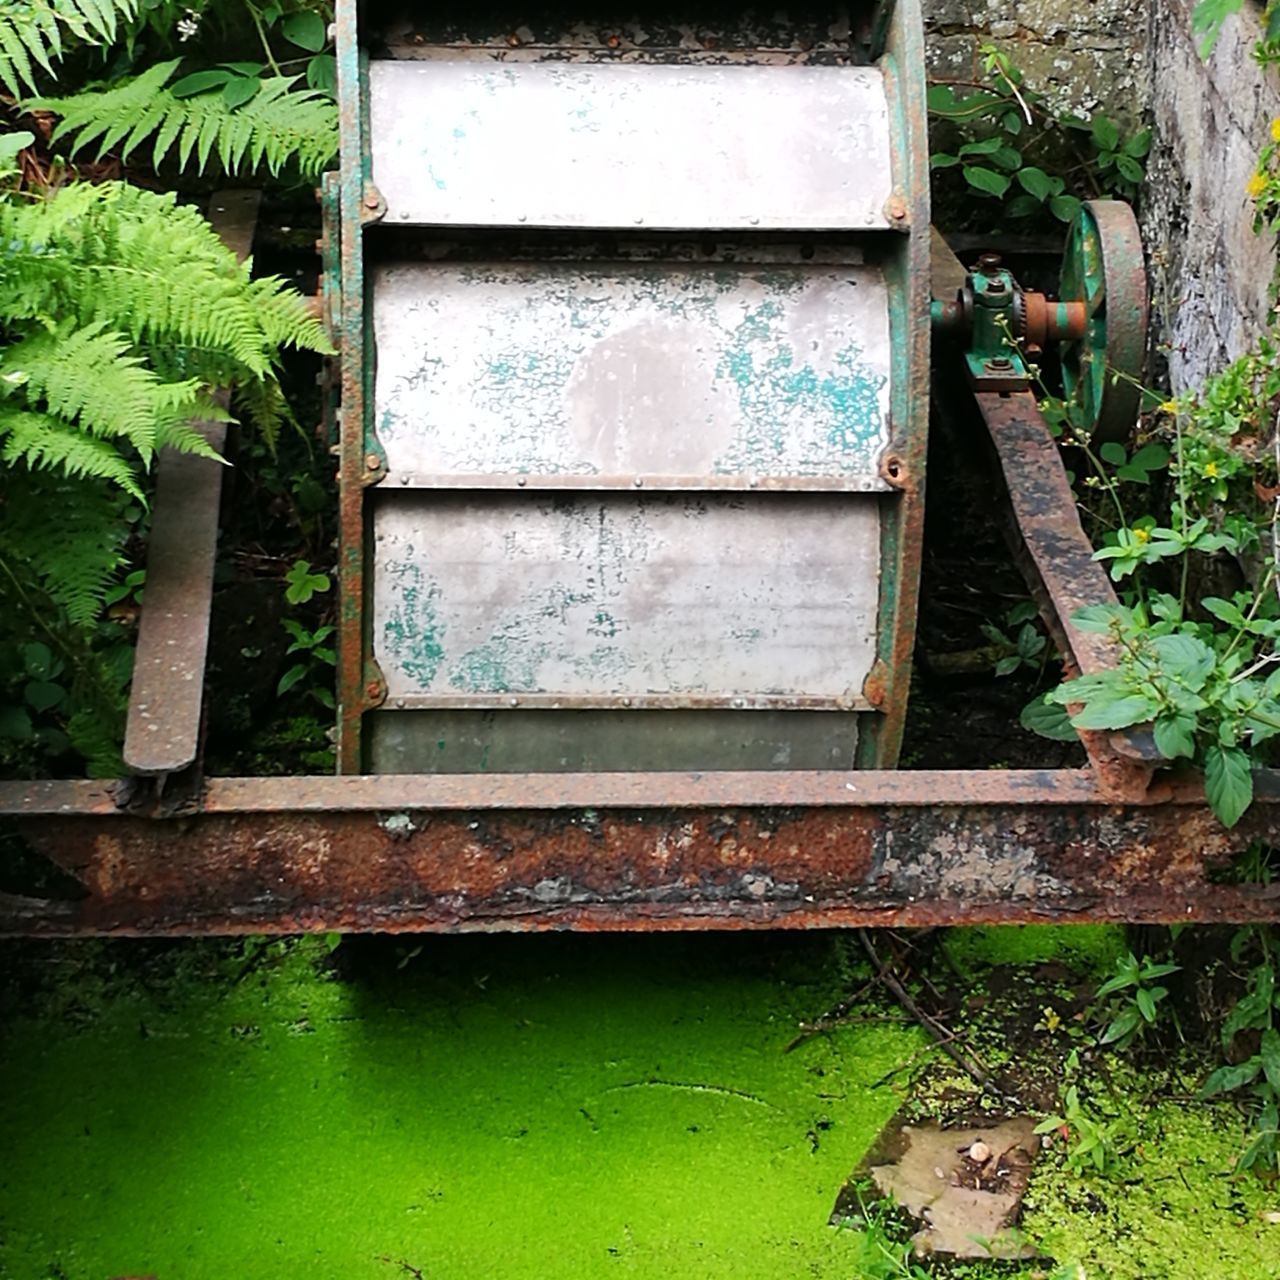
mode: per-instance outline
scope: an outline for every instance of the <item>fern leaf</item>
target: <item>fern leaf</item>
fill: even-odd
[[[337,106],[324,95],[296,86],[298,77],[278,76],[263,79],[260,90],[248,102],[232,109],[218,92],[178,99],[165,87],[178,69],[177,59],[155,65],[139,76],[106,89],[27,103],[28,107],[51,111],[63,117],[54,134],[54,140],[71,139],[73,155],[96,145],[98,157],[123,140],[122,159],[126,160],[149,137],[153,138],[152,161],[157,166],[174,151],[180,168],[186,170],[194,157],[198,171],[204,173],[214,155],[225,172],[236,173],[263,166],[276,175],[292,160],[304,176],[313,177],[333,162],[338,146]]]
[[[78,429],[47,414],[28,410],[0,410],[0,460],[11,467],[21,463],[33,471],[53,469],[70,478],[108,479],[136,498],[142,498],[134,470],[116,448],[105,441],[88,436]]]
[[[54,75],[53,62],[61,58],[63,51],[62,34],[63,28],[86,43],[100,45],[112,43],[117,38],[120,17],[132,18],[137,15],[137,0],[0,0],[0,84],[15,97],[36,89],[34,64]]]
[[[47,594],[79,627],[91,624],[98,612],[105,594],[121,566],[127,526],[120,518],[120,501],[106,482],[70,481],[60,476],[20,469],[0,478],[0,549],[7,561],[20,561]]]

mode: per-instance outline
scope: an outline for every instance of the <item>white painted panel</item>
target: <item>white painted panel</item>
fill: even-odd
[[[891,353],[887,290],[880,270],[867,265],[603,264],[570,263],[453,264],[414,262],[379,267],[373,285],[376,344],[375,425],[388,460],[388,483],[424,484],[426,477],[507,475],[735,478],[826,477],[852,489],[884,489],[877,462],[888,445]]]
[[[864,230],[888,227],[885,207],[892,191],[891,142],[884,80],[877,67],[634,64],[422,62],[374,60],[369,66],[372,178],[387,204],[387,220],[431,225],[607,228]]]
[[[450,700],[455,705],[507,705],[508,696],[551,695],[615,705],[619,697],[657,697],[657,705],[699,705],[703,700],[826,699],[833,705],[857,706],[875,655],[879,562],[878,503],[861,495],[473,495],[408,490],[379,493],[375,502],[373,649],[388,684],[390,703]]]

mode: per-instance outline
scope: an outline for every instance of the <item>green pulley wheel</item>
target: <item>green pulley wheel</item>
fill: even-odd
[[[1062,348],[1062,372],[1066,396],[1079,405],[1084,425],[1096,442],[1125,442],[1137,419],[1143,393],[1140,384],[1147,344],[1148,296],[1142,242],[1136,218],[1129,204],[1112,200],[1085,201],[1070,230],[1061,273],[1059,297],[1063,303],[1084,303],[1082,321]]]

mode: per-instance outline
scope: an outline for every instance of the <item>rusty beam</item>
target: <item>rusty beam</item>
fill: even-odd
[[[166,448],[160,451],[146,574],[145,598],[139,625],[123,755],[128,768],[141,775],[174,774],[192,766],[199,756],[204,685],[222,480],[221,462]],[[243,261],[251,251],[260,200],[258,191],[236,190],[215,193],[210,202],[208,218],[225,244]],[[223,422],[198,422],[191,425],[220,453],[225,443],[226,427]],[[221,392],[215,398],[224,409],[229,398]]]
[[[1280,886],[1231,883],[1229,863],[1253,843],[1280,844],[1280,774],[1258,774],[1258,801],[1235,831],[1224,831],[1193,784],[1161,783],[1139,803],[1109,801],[1091,772],[613,775],[409,776],[211,780],[198,813],[166,820],[122,814],[101,783],[2,784],[0,811],[32,846],[84,886],[84,897],[52,900],[0,898],[0,934],[180,935],[310,931],[624,930],[1023,923],[1060,921],[1239,922],[1280,920]]]

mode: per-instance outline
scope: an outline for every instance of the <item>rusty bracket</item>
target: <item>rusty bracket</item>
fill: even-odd
[[[198,935],[310,931],[651,930],[1123,921],[1147,923],[1280,921],[1280,885],[1234,882],[1232,860],[1253,845],[1280,846],[1280,773],[1256,775],[1256,803],[1232,832],[1212,817],[1198,785],[1165,784],[1141,800],[1115,804],[1089,770],[1076,771],[417,776],[210,779],[198,814],[153,820],[119,813],[103,784],[90,782],[0,783],[0,812],[23,839],[83,887],[82,897],[0,899],[0,935]]]
[[[162,778],[196,768],[200,753],[203,695],[222,480],[222,463],[207,458],[168,449],[160,451],[147,564],[145,598],[140,619],[123,754],[126,765],[136,774]],[[223,191],[211,197],[208,218],[225,244],[243,261],[251,250],[261,194],[255,191]],[[225,422],[192,423],[214,449],[221,452],[226,436]],[[229,398],[221,393],[214,398],[225,409]]]
[[[1080,523],[1077,506],[1055,442],[1031,392],[1009,394],[977,393],[975,398],[1002,467],[1018,532],[1016,557],[1055,643],[1076,673],[1091,674],[1116,667],[1120,655],[1110,636],[1080,630],[1071,619],[1086,606],[1117,603],[1108,574],[1093,557],[1093,548]],[[1102,784],[1119,799],[1139,795],[1147,788],[1160,757],[1148,732],[1080,735]]]

